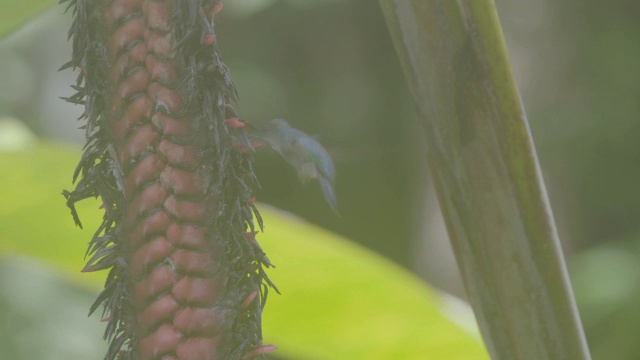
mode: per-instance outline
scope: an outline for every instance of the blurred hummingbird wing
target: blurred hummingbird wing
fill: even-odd
[[[335,168],[332,159],[324,147],[312,138],[307,136],[299,138],[299,146],[301,149],[305,149],[304,153],[306,157],[305,164],[309,164],[318,179],[319,183],[325,199],[337,216],[339,215],[334,187],[335,179]]]
[[[300,148],[305,149],[304,154],[306,161],[314,165],[319,175],[318,177],[324,177],[332,183],[335,181],[335,168],[332,160],[330,156],[323,146],[312,138],[308,136],[304,136],[299,139],[300,144]]]

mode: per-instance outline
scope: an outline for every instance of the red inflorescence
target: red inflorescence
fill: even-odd
[[[244,356],[241,360],[250,360],[262,355],[263,355],[276,350],[278,346],[272,345],[264,345],[255,348]]]
[[[81,162],[84,177],[94,176],[86,167],[102,166],[106,180],[98,176],[86,182],[99,188],[88,190],[79,185],[73,193],[65,193],[69,203],[98,194],[102,197],[105,211],[104,241],[94,237],[90,250],[92,257],[83,270],[125,269],[113,276],[96,304],[108,305],[106,321],[112,343],[106,358],[167,359],[250,359],[276,349],[274,345],[261,346],[260,308],[251,306],[261,294],[256,290],[243,297],[246,291],[229,291],[230,287],[245,281],[240,289],[258,288],[267,277],[257,268],[270,265],[255,239],[255,232],[244,232],[254,226],[250,208],[255,201],[245,186],[240,190],[220,180],[228,169],[221,166],[234,167],[228,174],[243,174],[248,156],[217,147],[211,143],[221,136],[231,136],[222,128],[243,129],[248,123],[228,113],[226,102],[233,100],[235,92],[215,47],[204,47],[197,44],[212,45],[217,41],[208,19],[222,10],[222,2],[167,0],[112,0],[90,2],[75,9],[77,20],[74,27],[74,56],[86,56],[98,41],[105,41],[104,54],[90,60],[74,58],[73,63],[80,73],[87,69],[96,74],[107,74],[102,81],[85,85],[105,88],[81,90],[79,97],[93,96],[104,103],[101,115],[88,119],[93,127],[100,130],[100,142],[91,143],[86,153],[95,163]],[[235,143],[231,146],[243,152],[263,144],[255,140],[245,144]],[[211,82],[189,82],[194,74],[212,78]],[[184,84],[209,84],[218,81],[209,88],[190,88]],[[218,162],[212,154],[222,150],[225,162]],[[229,263],[243,257],[243,265],[232,267]],[[100,18],[95,24],[81,22],[95,17]],[[243,340],[229,330],[242,331]],[[95,151],[96,143],[109,145]],[[248,317],[245,311],[255,311],[256,316]],[[220,192],[229,203],[221,204]],[[108,240],[117,245],[107,248]],[[219,221],[220,213],[229,217]],[[236,241],[244,236],[250,241]],[[189,6],[200,3],[196,10]],[[261,220],[253,206],[261,228]]]
[[[224,120],[227,127],[236,129],[245,128],[246,126],[246,122],[236,117],[235,117]]]
[[[223,2],[221,1],[219,1],[214,4],[206,8],[205,9],[206,14],[211,18],[218,14],[223,8]]]
[[[254,291],[249,294],[240,306],[240,310],[242,311],[246,311],[250,306],[253,301],[255,300],[258,295],[258,291]]]
[[[247,145],[240,143],[233,143],[232,146],[241,152],[246,152],[250,150],[251,150]],[[254,140],[250,142],[253,149],[257,148],[265,144],[262,141]]]
[[[208,34],[204,36],[203,39],[202,43],[205,45],[209,45],[213,44],[216,40],[216,38],[214,34]]]

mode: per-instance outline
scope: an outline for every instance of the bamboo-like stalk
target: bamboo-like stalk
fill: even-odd
[[[427,136],[429,165],[448,230],[465,285],[488,350],[493,359],[566,359],[577,360],[590,358],[588,349],[570,285],[557,233],[524,111],[512,75],[494,3],[490,0],[379,0],[392,36]]]

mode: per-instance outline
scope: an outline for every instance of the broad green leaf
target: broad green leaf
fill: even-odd
[[[1,0],[0,11],[0,38],[3,37],[23,24],[42,11],[55,5],[58,2],[54,0]]]
[[[43,144],[25,151],[13,152],[0,152],[0,215],[0,254],[11,251],[30,255],[56,265],[69,273],[72,279],[91,284],[97,289],[104,281],[105,274],[82,274],[78,271],[84,267],[83,258],[87,245],[100,221],[98,209],[100,202],[90,200],[80,203],[78,208],[85,230],[79,230],[75,225],[65,204],[65,200],[61,193],[63,189],[72,189],[72,175],[80,156],[79,149],[60,145]]]
[[[282,347],[279,353],[291,359],[488,359],[479,340],[471,337],[443,316],[438,307],[438,301],[427,286],[411,274],[381,257],[340,237],[295,218],[262,206],[266,225],[264,237],[257,236],[268,255],[277,267],[269,273],[282,292],[281,296],[275,295],[270,298],[264,314],[265,339]]]
[[[279,345],[278,355],[295,359],[488,359],[481,341],[460,328],[445,317],[439,309],[441,301],[424,283],[396,265],[340,237],[262,204],[266,233],[258,235],[258,239],[277,268],[269,270],[269,274],[283,295],[271,291],[264,315],[265,342]],[[75,227],[60,193],[63,188],[71,188],[71,175],[80,156],[79,149],[45,143],[25,151],[0,154],[0,197],[0,255],[26,254],[58,267],[74,281],[98,290],[103,284],[106,273],[80,274],[86,244],[98,225],[101,212],[98,201],[85,201],[78,208],[85,230]]]

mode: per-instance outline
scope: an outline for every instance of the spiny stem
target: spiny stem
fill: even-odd
[[[105,338],[111,343],[104,359],[238,359],[259,356],[275,348],[262,345],[261,312],[271,283],[263,269],[271,265],[255,239],[245,237],[247,231],[255,231],[254,215],[260,229],[263,225],[249,187],[243,179],[256,179],[251,170],[252,152],[242,152],[233,146],[238,129],[230,129],[224,120],[237,117],[230,103],[236,100],[236,90],[230,75],[220,56],[214,31],[214,18],[223,5],[215,0],[65,0],[73,10],[74,18],[69,34],[73,41],[72,61],[62,68],[80,69],[75,88],[77,92],[66,100],[86,106],[84,114],[87,144],[73,179],[80,179],[73,191],[64,193],[76,223],[81,224],[74,207],[76,202],[89,197],[100,197],[105,211],[102,224],[96,232],[88,248],[89,261],[83,271],[109,270],[105,288],[91,308],[91,314],[102,304],[106,323]],[[253,301],[259,293],[261,301]]]

